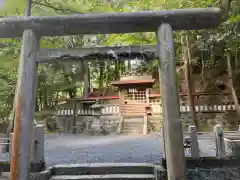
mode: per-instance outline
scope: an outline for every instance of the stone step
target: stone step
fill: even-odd
[[[140,135],[144,133],[141,131],[122,131],[121,134],[128,135]]]
[[[148,116],[148,121],[153,122],[160,122],[164,119],[162,118],[149,118]]]
[[[135,127],[124,126],[122,130],[122,133],[132,133],[130,132],[142,134],[143,130],[143,128],[142,126],[140,127],[133,126]]]
[[[143,124],[143,121],[136,122],[132,121],[134,122],[130,121],[124,121],[125,124]]]
[[[107,174],[104,175],[70,175],[60,175],[51,177],[50,180],[100,180],[104,179],[109,180],[141,180],[139,179],[146,180],[154,180],[156,179],[154,175],[148,174]]]
[[[130,122],[139,123],[143,121],[143,119],[141,118],[138,119],[134,118],[124,118],[124,122]]]
[[[129,130],[143,130],[143,126],[126,126],[122,129]]]
[[[143,126],[143,124],[124,124],[122,125],[126,128],[142,128]]]
[[[103,174],[101,175],[108,174],[153,174],[154,172],[154,168],[153,164],[143,163],[97,163],[93,164],[73,164],[65,165],[65,164],[53,166],[55,167],[52,170],[53,174],[56,175],[96,175]]]
[[[143,128],[123,128],[122,132],[123,131],[126,132],[124,131],[128,131],[131,132],[129,131],[137,132],[135,131],[140,132],[144,131],[143,130]]]
[[[137,117],[139,118],[124,118],[122,133],[125,134],[129,134],[133,133],[142,134],[143,132],[143,122],[144,124],[143,118]]]
[[[124,126],[124,129],[130,129],[128,130],[135,129],[141,129],[142,131],[143,127],[142,125],[138,126],[130,126],[126,125],[128,126]]]

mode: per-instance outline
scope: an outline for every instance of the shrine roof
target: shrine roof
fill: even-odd
[[[179,9],[169,10],[153,11],[131,12],[98,13],[90,14],[63,15],[59,16],[32,16],[28,17],[22,16],[0,18],[0,38],[8,38],[21,37],[25,29],[31,29],[36,32],[40,36],[64,36],[69,35],[92,34],[110,34],[123,33],[146,32],[156,32],[159,27],[162,23],[167,23],[171,25],[174,30],[186,30],[203,29],[216,28],[222,21],[222,12],[220,8],[208,7],[210,8],[199,8]]]
[[[132,85],[145,84],[154,84],[155,82],[155,80],[153,79],[147,79],[145,80],[125,80],[113,81],[111,84],[115,86]]]

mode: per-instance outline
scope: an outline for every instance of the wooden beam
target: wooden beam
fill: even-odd
[[[160,68],[159,66],[160,73],[160,77],[159,77],[161,85],[162,100],[164,121],[164,135],[165,151],[167,162],[167,171],[169,180],[181,179],[182,180],[186,179],[185,159],[183,141],[183,136],[181,123],[180,118],[180,107],[177,83],[175,61],[174,63],[173,36],[172,27],[168,24],[162,24],[158,30],[157,39],[159,44],[158,51],[158,56],[160,60]]]
[[[25,30],[23,34],[23,38],[21,51],[20,58],[18,76],[16,98],[16,103],[19,104],[19,110],[18,108],[19,116],[17,113],[15,119],[15,123],[20,122],[18,128],[14,128],[14,134],[19,134],[19,149],[15,148],[15,149],[20,151],[11,154],[20,154],[19,160],[15,157],[16,162],[13,164],[18,164],[19,168],[15,173],[19,174],[19,178],[15,180],[29,180],[30,170],[30,163],[32,139],[32,132],[34,123],[34,119],[36,95],[36,73],[37,75],[36,61],[38,57],[39,45],[39,40],[36,35],[32,30]],[[17,142],[13,138],[13,143],[15,146]],[[13,155],[11,160],[14,160]],[[14,180],[16,179],[12,179],[10,180]],[[13,171],[13,169],[10,170]]]
[[[134,46],[124,46],[102,47],[81,48],[69,49],[64,48],[50,49],[41,49],[40,52],[40,56],[38,62],[41,63],[52,62],[63,61],[61,62],[72,60],[80,60],[78,61],[85,60],[129,60],[129,58],[134,58],[138,57],[140,58],[144,58],[147,60],[152,60],[156,59],[156,45],[144,45],[140,46],[136,45]]]
[[[61,36],[68,35],[91,34],[111,34],[122,33],[145,32],[156,32],[159,26],[163,23],[167,23],[171,25],[174,30],[183,30],[204,29],[217,27],[221,22],[222,12],[220,8],[193,8],[191,9],[182,9],[168,10],[156,11],[134,12],[125,12],[105,13],[83,14],[55,16],[25,17],[6,17],[0,19],[0,38],[9,38],[20,37],[25,29],[31,29],[36,32],[40,36]]]

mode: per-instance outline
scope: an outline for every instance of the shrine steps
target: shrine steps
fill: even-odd
[[[123,124],[122,128],[123,126],[121,133],[124,134],[143,134],[143,124],[144,122],[143,117],[122,117],[124,118],[123,120]]]
[[[96,180],[100,179],[117,180],[137,180],[142,179],[151,180],[156,179],[155,175],[153,174],[155,173],[154,169],[154,165],[146,163],[105,163],[101,164],[88,164],[62,165],[58,165],[52,168],[52,175],[50,179],[51,180],[83,180],[87,179],[89,180],[91,179]]]
[[[54,176],[49,180],[104,180],[102,179],[111,180],[144,180],[154,180],[156,179],[154,175],[132,174],[109,174],[107,175],[91,175],[73,176],[64,175],[62,176]]]

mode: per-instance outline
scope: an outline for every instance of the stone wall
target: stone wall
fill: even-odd
[[[104,124],[104,126],[108,129],[109,133],[114,132],[116,132],[116,129],[118,125],[120,117],[118,116],[113,116],[109,115],[107,116],[100,116],[102,117],[98,120],[96,117],[92,116],[77,116],[76,119],[76,124],[78,133],[86,133],[88,132],[87,128],[88,129],[90,122],[91,122],[96,125],[99,124]],[[56,122],[57,120],[57,127],[60,132],[71,132],[72,127],[73,123],[73,117],[71,116],[66,116],[64,117],[57,117]]]
[[[212,131],[213,126],[217,124],[219,124],[223,126],[225,130],[237,130],[238,126],[240,123],[240,121],[236,112],[230,111],[229,112],[221,113],[197,113],[197,119],[199,123],[201,131]],[[192,123],[192,118],[190,114],[191,113],[182,113],[181,116],[182,123],[184,127],[186,127],[190,124]]]

